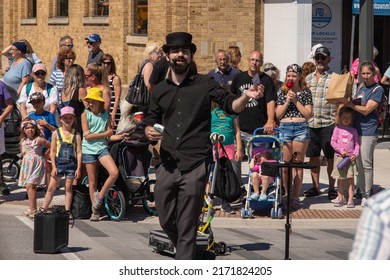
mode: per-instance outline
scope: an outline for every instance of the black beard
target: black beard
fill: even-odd
[[[190,65],[186,60],[178,59],[180,60],[174,59],[176,60],[169,60],[169,63],[172,68],[172,71],[176,74],[180,75],[186,73]],[[180,61],[184,63],[182,64],[177,64],[177,61]]]

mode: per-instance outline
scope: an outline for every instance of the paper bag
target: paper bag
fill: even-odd
[[[326,99],[328,103],[336,104],[337,103],[348,103],[350,98],[352,94],[353,84],[353,77],[352,77],[350,72],[348,72],[344,74],[336,74],[334,73],[332,74],[328,89],[326,95]]]

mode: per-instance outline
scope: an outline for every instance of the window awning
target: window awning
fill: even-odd
[[[390,16],[390,1],[388,0],[375,0],[373,1],[374,11],[374,15],[385,16]],[[360,0],[353,0],[352,7],[352,13],[355,14],[359,14],[360,12]]]

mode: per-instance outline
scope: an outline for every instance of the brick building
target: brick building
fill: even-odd
[[[116,61],[119,74],[126,85],[133,76],[142,59],[142,53],[147,42],[152,41],[164,42],[166,33],[177,31],[186,31],[192,33],[198,49],[195,59],[198,64],[200,72],[204,73],[214,67],[213,54],[215,50],[220,48],[224,49],[231,45],[239,46],[244,56],[254,49],[263,49],[263,14],[264,2],[257,0],[216,0],[210,1],[196,0],[70,0],[0,0],[0,46],[4,48],[14,41],[24,38],[30,42],[34,50],[45,64],[49,67],[58,47],[58,39],[67,34],[74,38],[74,49],[77,55],[76,63],[84,67],[87,59],[87,50],[84,38],[93,33],[99,33],[102,38],[101,48],[107,53],[112,54]],[[2,70],[6,66],[7,62],[3,57],[2,62]],[[242,63],[241,68],[246,69],[246,63]]]

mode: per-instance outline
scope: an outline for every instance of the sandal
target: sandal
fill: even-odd
[[[313,187],[309,189],[304,192],[304,196],[307,197],[313,197],[318,196],[322,193],[319,190]]]

